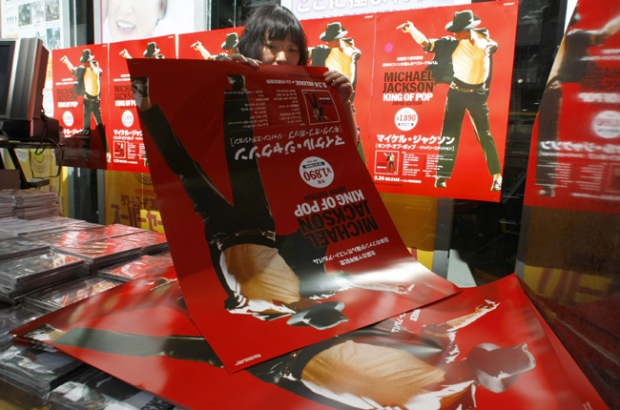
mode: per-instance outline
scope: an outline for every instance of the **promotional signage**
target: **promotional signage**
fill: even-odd
[[[430,305],[392,317],[372,326],[335,337],[233,374],[228,373],[192,321],[185,307],[173,270],[164,275],[139,278],[35,320],[13,332],[23,341],[41,341],[108,373],[185,408],[224,408],[343,409],[364,408],[443,409],[458,407],[479,409],[519,408],[603,409],[607,407],[524,293],[516,276],[512,275],[487,285],[463,289],[461,293]]]
[[[53,76],[54,114],[62,127],[61,144],[63,165],[96,168],[104,168],[110,160],[109,143],[108,138],[109,110],[108,51],[108,44],[75,47],[67,49],[52,50],[50,57],[53,62]]]
[[[559,49],[541,103],[532,138],[525,199],[526,205],[615,214],[620,213],[620,95],[618,91],[620,79],[620,5],[614,2],[595,2],[590,1],[579,5],[569,22],[567,30]]]
[[[321,66],[344,73],[352,79],[354,91],[351,101],[354,107],[360,142],[357,148],[378,190],[384,192],[479,200],[498,201],[501,196],[504,152],[506,143],[511,77],[517,18],[517,2],[492,2],[429,8],[411,8],[406,11],[386,12],[361,16],[340,16],[302,21],[308,41],[311,66]],[[177,35],[178,54],[164,50],[167,46],[161,42],[172,41],[172,37],[160,37],[109,44],[111,66],[102,76],[113,75],[114,87],[127,87],[125,70],[120,51],[134,47],[132,58],[142,58],[147,44],[156,43],[165,58],[220,60],[235,52],[243,27]],[[148,171],[148,159],[144,156],[133,108],[126,110],[118,106],[129,100],[106,100],[102,97],[100,104],[103,112],[113,111],[111,129],[104,130],[109,144],[107,154],[96,161],[79,161],[79,156],[69,155],[67,165],[96,167],[137,172]],[[63,70],[55,61],[54,75]]]
[[[148,160],[144,146],[141,129],[133,97],[130,78],[125,60],[135,58],[163,59],[176,57],[176,37],[172,35],[142,40],[136,40],[109,44],[110,64],[109,83],[111,87],[109,106],[110,111],[109,115],[110,121],[108,128],[111,160],[106,169],[114,170],[125,170],[130,169],[135,172],[149,172]]]
[[[455,293],[456,287],[423,267],[405,248],[358,154],[335,89],[324,81],[325,68],[262,66],[255,68],[235,62],[127,59],[140,116],[150,168],[166,233],[186,302],[193,319],[229,371],[234,372],[282,354],[373,323]]]
[[[500,197],[509,108],[510,89],[518,6],[517,2],[488,2],[456,7],[444,7],[377,15],[371,107],[370,140],[365,148],[369,169],[379,191],[477,200],[498,201]]]

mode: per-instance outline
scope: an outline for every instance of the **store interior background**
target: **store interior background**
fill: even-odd
[[[504,162],[504,180],[501,198],[499,203],[391,194],[382,194],[383,199],[405,243],[415,251],[421,262],[438,274],[463,287],[481,285],[516,272],[526,285],[526,290],[594,386],[611,407],[620,405],[620,365],[620,219],[617,214],[603,214],[524,206],[524,194],[532,128],[552,63],[564,30],[567,11],[575,3],[565,0],[520,0],[507,140]],[[110,171],[74,168],[69,171],[68,185],[69,193],[68,216],[92,222],[104,222],[103,208],[104,182]],[[205,29],[212,29],[241,26],[254,8],[281,1],[219,0],[204,0]],[[66,47],[97,43],[99,2],[66,2],[70,16],[72,35]]]

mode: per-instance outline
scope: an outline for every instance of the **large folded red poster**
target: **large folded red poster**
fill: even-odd
[[[520,409],[537,408],[570,410],[607,408],[604,403],[538,313],[523,291],[515,274],[482,287],[464,289],[461,293],[433,304],[394,317],[377,324],[293,352],[231,375],[221,368],[220,362],[189,317],[173,272],[164,275],[140,278],[35,320],[14,332],[41,340],[112,375],[187,408],[271,408],[276,409],[365,408],[436,409],[473,408],[486,409],[509,408]]]
[[[140,105],[148,100],[153,106],[140,115],[148,157],[170,248],[188,307],[194,321],[230,371],[236,371],[287,352],[379,321],[455,293],[453,285],[425,268],[406,250],[357,152],[337,94],[324,80],[322,67],[253,67],[235,62],[189,60],[127,60]]]

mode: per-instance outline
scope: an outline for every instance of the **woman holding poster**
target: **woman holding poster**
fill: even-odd
[[[250,155],[255,151],[250,102],[244,76],[231,70],[227,77],[230,88],[224,92],[223,124],[224,152],[232,193],[232,202],[224,197],[174,133],[160,108],[150,102],[147,78],[132,78],[132,87],[141,118],[171,171],[180,177],[183,187],[193,202],[195,212],[202,217],[213,266],[228,297],[224,306],[230,313],[247,314],[262,319],[290,316],[289,325],[328,329],[348,319],[342,313],[344,302],[320,302],[316,300],[351,287],[408,294],[414,286],[410,283],[413,273],[407,272],[384,279],[374,275],[350,275],[340,272],[326,273],[324,263],[318,264],[314,260],[324,260],[326,246],[317,247],[300,231],[287,235],[278,235],[268,199],[265,193],[256,155]],[[260,9],[255,13],[256,19],[248,21],[249,41],[244,31],[239,44],[240,52],[247,49],[259,56],[262,64],[298,65],[308,60],[305,36],[299,23],[289,11],[279,6]],[[335,87],[342,102],[348,105],[352,90],[349,78],[337,72],[326,72],[326,83]],[[235,56],[237,60],[256,66],[259,62],[242,56]]]

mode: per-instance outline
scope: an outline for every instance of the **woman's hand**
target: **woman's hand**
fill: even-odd
[[[339,71],[331,70],[324,74],[326,82],[335,88],[342,103],[346,105],[350,103],[350,99],[353,94],[353,87],[350,78]]]
[[[243,55],[236,53],[235,53],[228,56],[223,56],[220,61],[235,61],[237,62],[246,64],[250,66],[250,67],[257,68],[261,65],[261,62],[258,60],[243,56]]]

